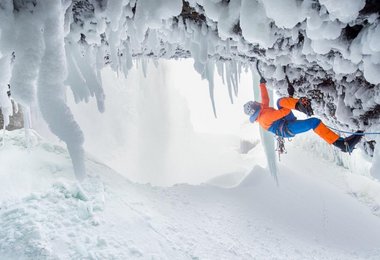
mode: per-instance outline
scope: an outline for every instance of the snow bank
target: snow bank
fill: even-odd
[[[88,158],[88,178],[81,184],[87,197],[83,198],[73,177],[67,150],[37,138],[31,155],[25,149],[21,130],[7,133],[7,143],[11,144],[0,151],[0,257],[4,259],[47,259],[97,258],[110,259],[158,258],[178,259],[195,258],[230,259],[258,258],[262,259],[287,257],[293,259],[375,259],[379,257],[380,219],[371,212],[376,207],[370,199],[377,198],[380,190],[379,185],[351,174],[343,168],[313,157],[300,150],[295,149],[285,158],[303,167],[290,169],[283,164],[279,166],[283,175],[281,186],[277,187],[266,170],[258,166],[254,167],[239,185],[234,188],[220,188],[209,185],[192,186],[183,184],[168,188],[134,184],[93,158]]]

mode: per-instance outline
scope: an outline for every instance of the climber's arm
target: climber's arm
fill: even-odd
[[[268,92],[266,86],[267,85],[263,82],[261,83],[260,84],[261,98],[261,102],[263,106],[264,107],[268,107],[269,105],[269,97]]]
[[[272,121],[273,119],[273,122],[286,116],[291,112],[291,110],[287,108],[282,108],[278,110],[275,110],[271,111],[270,115],[271,119]]]
[[[286,98],[282,98],[278,100],[278,104],[280,108],[281,107],[291,109],[296,109],[296,105],[298,101],[298,99],[290,97],[284,97]]]

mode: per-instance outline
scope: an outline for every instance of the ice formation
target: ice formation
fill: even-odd
[[[216,70],[227,84],[231,102],[238,93],[239,73],[244,69],[250,69],[255,60],[260,59],[269,86],[276,89],[281,94],[286,94],[286,82],[283,67],[287,67],[287,75],[296,88],[296,96],[306,95],[313,98],[316,113],[340,128],[374,130],[379,123],[380,99],[380,38],[379,5],[373,0],[352,0],[348,1],[312,0],[299,1],[295,0],[186,0],[63,0],[45,1],[41,0],[9,1],[1,0],[0,5],[0,67],[2,72],[0,78],[0,105],[6,118],[10,115],[9,101],[6,97],[7,83],[11,83],[13,98],[27,108],[38,102],[41,111],[54,133],[68,145],[78,176],[82,176],[83,164],[82,134],[65,103],[65,85],[70,86],[76,102],[87,101],[91,96],[96,98],[99,111],[104,111],[104,94],[100,81],[100,71],[105,65],[126,76],[136,59],[145,67],[148,59],[194,57],[194,69],[205,79],[209,81],[211,103],[216,116],[217,106],[213,99],[213,78]],[[11,64],[13,54],[15,63]]]

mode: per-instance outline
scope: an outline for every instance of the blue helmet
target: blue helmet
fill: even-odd
[[[254,101],[250,101],[245,104],[244,105],[244,110],[245,114],[249,115],[250,117],[250,122],[255,122],[259,114],[261,109],[261,104],[258,102]]]

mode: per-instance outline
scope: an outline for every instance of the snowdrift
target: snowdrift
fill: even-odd
[[[233,188],[222,188],[207,184],[197,186],[181,185],[165,188],[134,184],[101,163],[91,158],[86,158],[89,176],[80,186],[76,183],[67,150],[59,146],[48,143],[33,134],[34,146],[29,150],[25,149],[22,131],[7,132],[7,146],[0,151],[0,258],[5,259],[135,259],[139,258],[190,259],[250,259],[254,258],[303,259],[307,258],[330,259],[377,259],[380,255],[378,244],[380,237],[380,218],[374,215],[368,206],[347,193],[344,189],[310,171],[306,172],[291,170],[282,166],[280,188],[276,185],[267,170],[257,166]],[[325,161],[322,171],[337,167]]]

